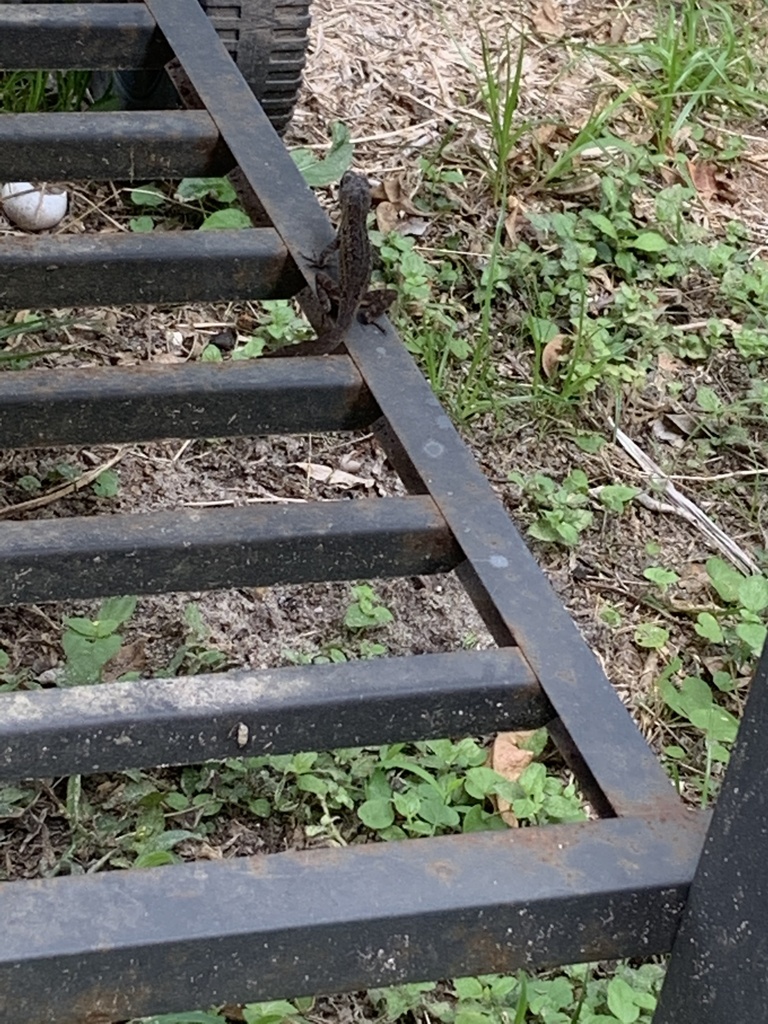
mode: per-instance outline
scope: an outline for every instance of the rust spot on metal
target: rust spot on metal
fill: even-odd
[[[249,873],[258,877],[268,877],[270,873],[268,860],[269,854],[262,854],[248,857],[243,860]]]
[[[56,1018],[60,1024],[112,1024],[115,1020],[142,1013],[143,1009],[157,1003],[157,992],[148,985],[140,985],[137,978],[136,982],[127,981],[131,993],[130,1006],[126,1005],[124,998],[117,994],[109,982],[98,984],[85,991],[71,1003],[67,1017]],[[120,988],[121,992],[126,992],[126,979],[122,978]]]
[[[456,865],[448,861],[440,860],[442,861],[428,861],[425,866],[427,871],[444,883],[448,883],[454,880],[458,873]]]

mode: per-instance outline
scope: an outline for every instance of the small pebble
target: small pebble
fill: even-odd
[[[231,352],[236,346],[236,335],[231,329],[227,328],[209,338],[209,343],[223,352]]]

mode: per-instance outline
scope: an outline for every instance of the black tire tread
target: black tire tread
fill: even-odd
[[[300,90],[308,43],[308,31],[310,23],[309,0],[271,0],[241,0],[238,4],[232,0],[204,0],[203,5],[219,36],[231,54],[243,76],[262,105],[273,126],[280,132],[284,131],[290,121]]]

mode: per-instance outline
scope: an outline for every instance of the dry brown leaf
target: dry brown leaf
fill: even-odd
[[[370,478],[361,477],[326,465],[307,462],[298,462],[289,464],[303,470],[311,479],[344,489],[350,489],[356,487],[363,487],[367,489],[373,487],[374,481]]]
[[[358,474],[363,465],[362,461],[352,453],[344,453],[340,456],[339,465],[343,471],[354,474]]]
[[[552,192],[558,196],[564,198],[589,194],[594,193],[600,188],[602,177],[596,172],[582,172],[580,176],[557,184],[556,187],[550,186]]]
[[[552,379],[556,373],[560,361],[564,353],[566,344],[566,339],[564,335],[558,334],[549,341],[544,347],[541,360],[542,370],[547,379]]]
[[[508,198],[508,205],[509,212],[505,220],[505,230],[509,241],[514,245],[517,241],[517,223],[520,215],[524,208],[522,202],[514,196]]]
[[[688,437],[694,434],[698,428],[698,423],[695,417],[687,413],[670,413],[665,414],[665,419],[677,430],[683,435]]]
[[[514,731],[498,733],[492,746],[490,758],[490,766],[499,774],[510,781],[516,781],[533,760],[534,756],[533,751],[525,749],[521,746],[530,740],[535,731]]]
[[[378,201],[374,211],[378,229],[384,233],[395,231],[401,234],[419,237],[425,234],[429,227],[428,215],[416,207],[411,201],[410,194],[406,191],[400,178],[388,178],[372,188],[372,197]]]
[[[539,145],[544,146],[548,145],[560,131],[560,126],[555,124],[546,124],[535,128],[532,133],[533,138]]]
[[[638,679],[638,692],[643,693],[652,692],[658,674],[659,658],[659,652],[655,650],[651,651],[646,659]]]
[[[259,325],[258,321],[251,310],[244,310],[237,315],[235,322],[236,329],[240,334],[250,335],[255,332]]]
[[[517,233],[516,229],[517,221],[517,211],[515,210],[508,214],[505,219],[504,226],[506,235],[510,243],[515,244],[517,240]]]
[[[398,230],[402,234],[420,238],[425,235],[431,226],[429,221],[423,218],[409,217],[402,222]]]
[[[713,200],[719,189],[715,167],[711,164],[704,161],[697,161],[687,160],[686,164],[689,175],[698,195],[705,201]]]
[[[729,670],[728,669],[729,662],[724,658],[720,657],[702,657],[701,662],[713,678],[716,673]]]
[[[708,592],[710,587],[709,575],[705,565],[701,563],[693,562],[688,564],[683,568],[678,586],[689,598],[698,595]]]
[[[681,173],[678,166],[672,165],[662,165],[659,169],[660,175],[665,185],[692,183],[702,201],[706,202],[716,199],[729,202],[735,202],[737,197],[733,189],[722,172],[718,173],[717,168],[712,164],[695,158],[686,160],[686,168],[688,177]],[[677,152],[673,150],[670,154],[671,161],[677,156]]]
[[[607,293],[612,296],[616,292],[616,287],[606,268],[602,266],[597,266],[588,270],[587,272],[590,279],[600,284]]]
[[[243,1006],[236,1004],[226,1004],[218,1011],[225,1019],[240,1022],[244,1021]]]
[[[159,352],[152,355],[149,361],[154,364],[177,364],[186,361],[187,356],[168,352]]]
[[[372,196],[374,200],[379,199],[391,203],[406,215],[424,216],[422,212],[412,203],[410,194],[406,191],[400,178],[389,178],[382,182],[381,185],[372,189]]]
[[[668,424],[664,418],[659,418],[654,420],[651,426],[651,434],[659,441],[670,444],[674,447],[679,448],[684,446],[684,440],[679,431],[672,425]]]
[[[105,665],[103,671],[103,678],[105,682],[114,682],[129,672],[142,672],[146,666],[146,656],[144,640],[139,640],[123,645],[117,652]]]
[[[388,201],[383,201],[376,207],[375,214],[378,229],[384,233],[396,231],[400,234],[420,237],[424,235],[430,226],[429,221],[422,216],[403,215],[403,209],[395,204]]]
[[[533,734],[532,731],[500,732],[495,739],[490,754],[489,761],[490,767],[509,781],[517,781],[528,766],[532,763],[534,756],[532,751],[524,749],[521,744],[528,741]],[[509,827],[517,827],[518,822],[509,802],[496,794],[494,800],[501,817]]]
[[[565,33],[564,22],[560,6],[552,0],[543,0],[541,6],[533,13],[532,20],[535,30],[543,37],[556,40],[561,38]]]
[[[400,222],[399,211],[397,205],[388,201],[383,201],[377,205],[375,212],[377,227],[380,231],[386,234],[399,228]]]
[[[681,372],[683,368],[682,362],[667,352],[661,351],[658,356],[657,361],[658,370],[665,375],[675,375]]]
[[[659,174],[665,186],[669,186],[681,183],[681,178],[675,167],[663,164],[658,167]]]
[[[629,26],[629,22],[626,15],[622,14],[611,21],[609,38],[612,45],[617,45],[623,41]]]
[[[215,847],[205,842],[203,842],[195,847],[195,857],[199,859],[216,860],[223,860],[223,854],[221,848]]]

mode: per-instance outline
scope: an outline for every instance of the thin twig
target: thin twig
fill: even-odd
[[[223,499],[199,500],[191,500],[183,503],[183,507],[197,508],[220,507],[226,507],[257,504],[285,504],[294,503],[306,504],[308,500],[304,498],[284,497],[276,495],[272,495],[265,497],[254,497]],[[331,499],[318,499],[322,500],[333,500]]]
[[[76,479],[60,486],[44,494],[15,505],[0,508],[0,519],[7,519],[14,515],[46,506],[64,498],[78,491],[92,483],[104,472],[112,467],[124,457],[128,449],[123,447],[115,455],[104,463],[85,472]]]
[[[735,478],[743,478],[753,476],[759,476],[768,475],[768,468],[740,470],[710,475],[671,475],[666,478],[673,481],[682,481],[707,482],[725,480]]]
[[[609,417],[609,423],[617,441],[630,456],[651,478],[678,513],[689,521],[705,534],[718,549],[745,574],[759,574],[760,569],[750,556],[692,501],[680,492],[669,477],[660,468],[632,439],[613,423]]]

